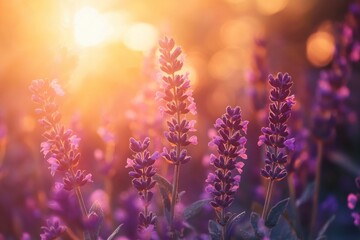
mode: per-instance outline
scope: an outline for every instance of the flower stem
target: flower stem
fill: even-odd
[[[269,206],[272,193],[273,185],[274,181],[272,180],[270,180],[270,183],[268,185],[265,201],[263,210],[262,215],[262,219],[264,220],[266,219]]]
[[[172,233],[174,231],[174,227],[173,225],[174,219],[175,207],[177,199],[178,186],[179,180],[180,164],[175,164],[174,167],[174,176],[172,186],[173,184],[172,193],[171,205],[170,214],[170,227]]]
[[[315,185],[313,199],[313,203],[311,219],[310,226],[310,235],[309,239],[312,239],[315,233],[317,220],[318,203],[319,197],[320,188],[321,176],[322,154],[323,156],[323,143],[320,139],[317,142],[317,155],[316,160]]]
[[[220,239],[225,240],[226,225],[221,224],[221,225],[222,238]],[[223,207],[221,210],[221,222],[224,223],[225,221],[224,222],[225,214],[225,210]]]
[[[88,214],[83,197],[79,186],[76,186],[74,189],[80,206],[81,210],[83,216],[86,217],[88,216]],[[70,171],[72,175],[73,179],[75,179],[75,174],[73,169],[71,167]]]
[[[299,215],[296,205],[296,195],[294,179],[294,173],[290,173],[292,174],[289,174],[287,179],[289,191],[290,199],[291,210],[293,215],[294,215],[295,221],[295,230],[298,238],[303,239],[301,226],[300,222]]]

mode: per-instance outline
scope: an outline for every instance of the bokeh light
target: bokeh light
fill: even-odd
[[[242,16],[242,17],[235,19],[227,21],[223,24],[220,30],[220,36],[223,43],[226,47],[241,47],[245,48],[249,46],[253,43],[254,38],[258,35],[263,35],[264,30],[259,20],[253,17],[247,16]]]
[[[307,40],[306,47],[306,51],[307,57],[311,64],[312,64],[317,67],[321,67],[327,65],[332,59],[335,49],[334,42],[334,38],[330,33],[322,31],[319,31],[312,34],[311,34]]]
[[[288,0],[256,0],[257,8],[259,12],[265,15],[272,15],[277,13],[283,10],[287,6],[288,2]]]
[[[87,6],[82,8],[75,14],[74,19],[74,33],[76,42],[80,45],[85,47],[92,46],[99,44],[105,40],[109,36],[111,31],[111,27],[106,18],[102,15],[94,8]]]
[[[150,24],[146,23],[138,22],[140,23],[135,23],[129,26],[124,35],[123,41],[126,46],[130,49],[135,51],[139,51],[146,52],[153,48],[156,44],[157,43],[158,35],[156,28]]]

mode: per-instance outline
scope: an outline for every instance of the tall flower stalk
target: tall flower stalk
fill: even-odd
[[[327,140],[334,136],[336,124],[340,122],[349,119],[344,119],[344,116],[354,116],[346,105],[346,101],[350,95],[350,91],[347,85],[349,79],[351,75],[351,62],[359,62],[360,58],[359,24],[360,14],[360,2],[356,1],[350,5],[347,17],[342,23],[336,24],[334,29],[335,45],[335,50],[333,59],[331,63],[331,68],[322,71],[318,83],[315,102],[313,112],[313,133],[316,139],[317,148],[315,182],[315,186],[313,198],[312,214],[310,224],[310,239],[314,236],[317,225],[317,217],[319,197],[321,177],[321,169],[325,144]]]
[[[295,103],[293,95],[290,95],[290,89],[293,83],[291,77],[287,74],[278,73],[276,77],[269,75],[269,82],[272,87],[270,94],[270,100],[271,102],[269,108],[270,110],[268,119],[269,123],[268,127],[264,127],[261,129],[262,133],[259,138],[258,145],[266,145],[266,154],[265,165],[261,172],[261,174],[264,178],[269,180],[262,214],[262,218],[266,219],[268,210],[270,203],[274,182],[283,180],[287,175],[287,171],[284,165],[287,163],[287,152],[294,149],[294,138],[288,138],[289,133],[288,128],[286,123],[290,116],[292,107]]]
[[[239,107],[232,108],[227,106],[226,113],[216,120],[215,127],[217,134],[209,143],[209,147],[216,147],[217,151],[217,155],[212,154],[210,157],[210,164],[214,166],[217,169],[213,173],[209,173],[206,181],[207,183],[206,190],[213,198],[210,203],[216,213],[217,221],[222,228],[222,239],[225,239],[226,227],[231,215],[226,213],[226,209],[231,205],[234,200],[234,196],[239,186],[242,170],[244,164],[240,159],[247,159],[245,144],[247,140],[244,136],[246,134],[247,130],[248,121],[242,121],[241,112]]]
[[[159,41],[160,49],[160,67],[163,73],[161,81],[161,90],[157,94],[157,98],[164,103],[160,109],[161,113],[165,113],[169,116],[169,120],[167,121],[168,131],[165,131],[165,136],[171,146],[170,148],[164,148],[163,153],[164,158],[171,164],[174,165],[174,171],[172,183],[172,188],[170,212],[169,225],[170,223],[170,233],[174,235],[174,225],[173,227],[175,207],[178,196],[178,189],[180,169],[181,164],[185,164],[191,160],[191,156],[188,155],[185,147],[191,144],[197,144],[197,140],[196,136],[190,136],[190,132],[195,131],[194,126],[195,120],[190,121],[186,119],[186,115],[189,113],[196,115],[196,106],[192,94],[192,90],[190,87],[190,81],[187,74],[179,74],[178,72],[182,69],[183,63],[181,56],[182,51],[180,47],[175,47],[175,43],[173,39],[165,37],[165,38]]]
[[[30,90],[33,94],[31,99],[39,106],[34,110],[39,116],[39,122],[44,130],[42,136],[47,140],[41,143],[41,151],[49,164],[50,173],[53,177],[58,172],[63,173],[63,183],[58,185],[69,191],[74,190],[75,192],[84,218],[88,218],[88,213],[80,188],[82,186],[89,182],[92,182],[92,174],[85,174],[85,171],[77,168],[80,160],[79,144],[80,140],[70,129],[65,130],[65,127],[61,123],[61,114],[58,109],[58,105],[56,101],[56,96],[63,96],[64,92],[56,80],[34,80],[30,86]]]
[[[156,184],[152,177],[157,173],[153,165],[158,157],[159,156],[158,151],[151,155],[147,149],[150,143],[150,138],[145,138],[143,142],[135,140],[134,138],[130,138],[130,143],[129,147],[133,154],[132,159],[128,158],[126,167],[131,168],[129,175],[133,178],[132,182],[134,186],[138,191],[140,197],[144,204],[144,209],[139,215],[139,220],[138,227],[141,234],[148,231],[153,231],[155,226],[156,215],[148,209],[151,201],[153,197],[153,193],[151,190]]]

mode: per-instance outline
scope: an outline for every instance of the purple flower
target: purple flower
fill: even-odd
[[[258,113],[264,110],[266,106],[266,101],[267,95],[266,88],[267,76],[269,72],[268,68],[267,59],[267,43],[264,38],[255,39],[253,47],[252,69],[248,71],[247,76],[246,75],[248,82],[249,86],[248,90],[252,101],[253,109]]]
[[[241,158],[246,159],[246,150],[245,146],[246,140],[244,136],[246,133],[246,129],[248,122],[242,120],[240,108],[238,107],[232,108],[227,106],[226,112],[221,118],[217,119],[214,126],[218,134],[209,142],[209,146],[214,146],[217,150],[217,155],[212,154],[210,157],[210,164],[215,167],[215,171],[209,173],[206,181],[207,185],[205,189],[214,198],[210,203],[217,213],[219,223],[226,225],[226,220],[224,217],[224,212],[225,208],[229,207],[234,200],[234,196],[239,186],[240,178],[244,164],[241,160]]]
[[[286,123],[290,116],[292,107],[295,103],[293,95],[290,95],[290,89],[293,83],[290,76],[287,74],[278,73],[276,78],[269,74],[269,82],[273,89],[270,92],[270,99],[271,103],[269,107],[270,110],[269,115],[269,126],[261,129],[262,133],[259,137],[258,146],[266,145],[266,156],[265,165],[261,172],[263,177],[272,181],[279,181],[287,176],[287,171],[284,166],[287,162],[287,151],[294,149],[295,138],[288,138],[289,133]]]
[[[64,189],[69,191],[77,187],[80,187],[86,184],[86,183],[93,182],[92,178],[92,174],[86,174],[85,176],[85,171],[81,170],[77,170],[75,174],[71,174],[67,172],[66,172],[65,176],[66,175],[63,179],[63,187]]]
[[[54,176],[57,171],[65,172],[65,176],[63,180],[64,184],[64,189],[70,190],[76,187],[81,186],[88,182],[92,182],[90,174],[85,175],[83,171],[76,169],[80,159],[79,145],[80,139],[70,129],[66,130],[60,123],[61,118],[61,114],[58,110],[58,105],[55,97],[64,95],[64,92],[56,80],[51,81],[45,80],[34,80],[28,89],[33,93],[32,97],[33,101],[39,106],[35,111],[39,116],[39,122],[44,128],[44,133],[42,134],[46,141],[42,142],[40,152],[42,152],[45,158],[50,165],[49,169],[52,176]]]
[[[51,158],[47,159],[47,161],[50,165],[49,170],[50,168],[51,175],[54,176],[56,171],[57,171],[58,167],[59,167],[59,163],[57,159],[53,157],[49,157]]]
[[[59,220],[56,218],[52,218],[47,220],[47,225],[41,227],[42,233],[40,234],[41,240],[53,240],[58,238],[66,231],[66,227],[60,224]]]
[[[129,174],[132,179],[133,186],[137,189],[140,196],[144,203],[144,211],[139,213],[139,220],[138,227],[140,230],[144,230],[149,229],[150,225],[154,226],[156,219],[156,215],[147,210],[154,193],[150,190],[155,186],[156,182],[152,177],[156,174],[156,170],[153,166],[156,160],[160,155],[156,152],[151,155],[147,149],[150,143],[150,138],[145,138],[143,142],[135,140],[134,138],[130,138],[130,143],[129,147],[133,154],[132,158],[128,158],[126,167],[131,168]]]
[[[355,227],[356,226],[360,226],[360,214],[356,212],[354,212],[350,215],[353,217]]]
[[[50,83],[50,87],[55,91],[56,95],[60,96],[64,96],[65,93],[61,86],[59,85],[56,79],[52,80]]]
[[[356,209],[355,211],[356,206],[360,199],[360,194],[358,193],[350,193],[347,198],[347,205],[350,210],[352,210],[352,212],[351,214],[354,220],[354,225],[360,227],[360,214]],[[355,180],[356,186],[359,191],[360,189],[360,177],[357,177]]]
[[[355,207],[358,200],[358,199],[356,195],[352,193],[350,193],[347,198],[348,206],[349,209],[353,210]]]
[[[164,157],[168,162],[176,165],[188,162],[191,158],[184,149],[180,149],[191,144],[197,144],[197,137],[190,134],[192,132],[196,131],[194,127],[195,123],[195,119],[190,121],[184,117],[187,113],[196,114],[196,105],[192,96],[192,90],[190,87],[190,81],[187,74],[179,74],[178,71],[180,71],[183,65],[183,61],[181,59],[181,48],[177,46],[174,50],[175,44],[174,39],[165,38],[159,42],[160,46],[160,67],[164,74],[162,77],[161,86],[161,90],[156,94],[158,99],[162,102],[161,111],[171,116],[171,120],[167,121],[168,129],[165,133],[165,136],[172,146],[176,146],[172,150],[164,149]]]

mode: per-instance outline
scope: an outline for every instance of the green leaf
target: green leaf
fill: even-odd
[[[270,235],[270,239],[273,240],[285,240],[283,239],[289,240],[293,240],[304,239],[302,238],[298,238],[295,231],[288,220],[284,217],[280,217],[277,225],[271,229]]]
[[[212,240],[220,240],[221,238],[221,232],[219,224],[217,223],[213,220],[209,220],[208,225],[208,230]]]
[[[245,231],[241,230],[239,231],[240,239],[241,240],[251,240],[256,239],[256,237]],[[229,236],[228,239],[230,239]]]
[[[269,228],[273,228],[277,223],[279,219],[279,218],[285,211],[287,207],[289,200],[289,198],[285,198],[287,199],[282,200],[279,202],[273,207],[271,209],[265,222],[265,226]]]
[[[325,223],[319,232],[317,237],[316,240],[321,239],[326,239],[325,234],[330,225],[335,219],[335,215],[332,215]]]
[[[171,206],[172,190],[172,184],[165,179],[165,178],[158,174],[155,174],[153,177],[154,179],[158,184],[160,191],[160,193],[163,199],[164,209],[164,214],[169,223],[170,220],[170,210]]]
[[[107,239],[108,240],[113,240],[119,232],[121,227],[122,227],[123,224],[120,224],[112,233]]]
[[[255,234],[255,236],[260,238],[264,237],[264,235],[259,226],[260,217],[258,213],[254,212],[252,212],[250,216],[250,222],[252,227],[253,227]]]
[[[171,200],[170,202],[171,197],[171,193],[167,192],[165,188],[161,187],[159,187],[160,191],[160,193],[163,199],[164,209],[163,208],[164,214],[168,222],[170,222],[170,216]]]
[[[183,215],[184,220],[187,220],[198,214],[204,205],[209,203],[212,200],[210,199],[201,199],[203,200],[199,200],[193,203],[184,210]]]
[[[170,193],[171,196],[172,190],[172,185],[167,179],[162,176],[158,174],[155,174],[153,177],[154,180],[158,183],[159,187],[161,187],[165,189],[166,191]]]
[[[245,211],[242,212],[238,214],[233,214],[228,223],[226,233],[227,238],[230,238],[234,229],[241,220],[244,215],[245,215]]]
[[[299,198],[299,199],[296,200],[296,207],[298,207],[300,206],[312,198],[314,193],[314,182],[312,182],[308,184],[302,194]]]

